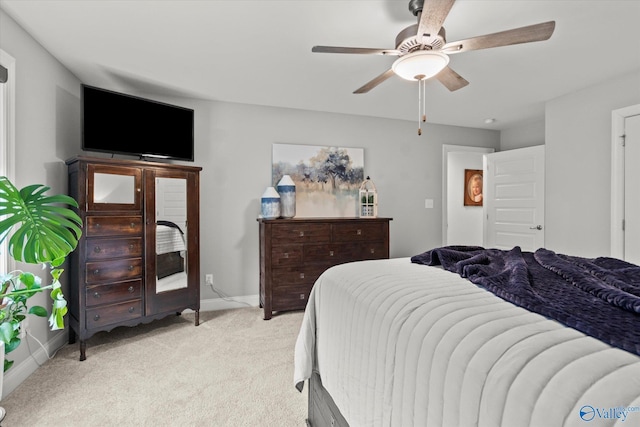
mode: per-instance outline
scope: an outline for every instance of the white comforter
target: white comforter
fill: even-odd
[[[351,427],[376,426],[456,427],[461,426],[497,427],[536,426],[640,426],[640,356],[612,347],[582,333],[507,302],[454,274],[435,267],[412,264],[408,258],[343,264],[329,269],[318,279],[311,293],[295,349],[294,383],[299,389],[314,369],[320,373],[322,381]]]
[[[156,225],[156,254],[162,254],[179,251],[186,251],[184,238],[181,232],[176,228],[163,225]]]

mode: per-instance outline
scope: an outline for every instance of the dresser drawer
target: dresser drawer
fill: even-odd
[[[140,298],[142,295],[142,279],[98,285],[87,286],[85,290],[85,299],[87,308],[103,304],[112,304],[117,302]]]
[[[317,263],[322,264],[328,267],[334,265],[363,259],[363,248],[362,244],[336,243],[338,244],[308,244],[304,246],[304,258],[305,264]]]
[[[312,286],[320,275],[326,268],[326,266],[319,265],[315,266],[300,266],[276,268],[272,269],[272,275],[273,287],[274,289],[283,285],[308,285]]]
[[[130,235],[142,235],[143,225],[143,221],[141,216],[86,216],[86,236],[89,237],[103,236]]]
[[[373,222],[369,223],[363,222],[358,222],[354,223],[338,223],[333,225],[333,238],[335,242],[349,242],[372,241],[379,240],[384,242],[384,224],[379,222]]]
[[[284,224],[273,224],[271,237],[273,244],[299,243],[314,242],[330,242],[330,225],[327,223],[297,223],[294,221]]]
[[[388,247],[384,242],[380,241],[381,242],[367,242],[362,245],[362,259],[366,260],[369,259],[382,259],[389,258]]]
[[[87,239],[86,244],[86,260],[98,260],[128,257],[142,257],[142,240],[141,236],[136,238],[120,239]]]
[[[118,281],[142,277],[142,258],[132,258],[128,259],[88,262],[86,264],[86,284],[94,283]]]
[[[303,257],[303,245],[279,245],[277,246],[273,246],[271,251],[272,267],[289,266],[298,265],[302,263]]]
[[[288,286],[280,286],[272,288],[273,307],[271,308],[275,311],[282,310],[290,310],[305,309],[312,286],[313,285],[290,285]]]
[[[89,308],[85,311],[87,328],[92,329],[99,328],[114,323],[119,323],[124,321],[142,317],[142,303],[141,299],[136,299],[116,304],[106,305],[93,308]]]

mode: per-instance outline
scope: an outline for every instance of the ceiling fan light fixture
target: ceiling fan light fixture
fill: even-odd
[[[412,81],[425,80],[435,76],[447,66],[449,62],[449,56],[445,54],[428,50],[419,50],[400,57],[393,63],[392,68],[395,74],[404,79]]]

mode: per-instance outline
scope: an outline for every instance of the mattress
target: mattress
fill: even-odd
[[[412,264],[408,257],[386,260],[364,261],[332,267],[320,276],[311,292],[295,348],[294,384],[299,391],[314,370],[320,374],[324,385],[350,426],[477,426],[481,427],[548,426],[611,426],[640,425],[640,357],[609,345],[550,319],[507,302],[455,274],[436,267]]]

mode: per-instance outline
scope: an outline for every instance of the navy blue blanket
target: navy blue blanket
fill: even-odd
[[[555,320],[618,348],[640,355],[640,267],[617,259],[604,257],[592,259],[557,254],[549,250],[539,249],[535,252],[522,252],[518,246],[509,251],[471,246],[449,246],[434,249],[412,257],[412,263],[431,265],[442,265],[444,269],[458,274],[512,303]]]

